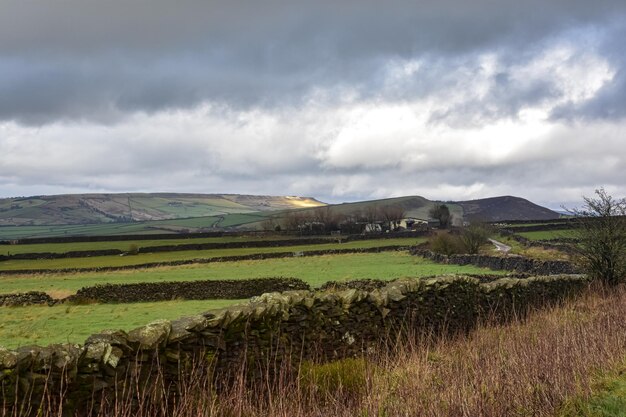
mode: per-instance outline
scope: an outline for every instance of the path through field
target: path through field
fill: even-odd
[[[489,239],[490,242],[495,245],[495,246],[497,250],[502,252],[507,253],[511,250],[511,247],[501,242],[497,241],[493,239]]]

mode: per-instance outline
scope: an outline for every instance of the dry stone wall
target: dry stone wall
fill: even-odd
[[[280,292],[294,290],[310,290],[310,286],[302,280],[294,278],[259,278],[255,279],[223,280],[211,280],[171,282],[124,284],[107,284],[81,288],[68,301],[84,299],[97,301],[101,303],[126,303],[164,301],[176,299],[195,300],[222,299],[244,299],[270,292]]]
[[[4,294],[0,294],[0,307],[6,307],[25,306],[29,305],[42,304],[53,305],[56,301],[45,292],[31,291],[33,292],[22,293]]]
[[[380,289],[365,291],[354,289],[336,292],[293,291],[264,294],[245,304],[172,321],[160,320],[130,331],[106,331],[89,337],[83,345],[56,345],[45,347],[23,347],[16,350],[0,349],[0,402],[10,412],[24,403],[35,409],[47,393],[67,388],[66,410],[86,407],[124,387],[127,375],[137,375],[146,383],[158,375],[167,381],[162,385],[176,391],[175,377],[199,364],[211,368],[215,377],[222,381],[243,362],[249,365],[248,377],[253,378],[269,363],[313,358],[323,360],[346,357],[380,347],[381,340],[407,331],[464,332],[472,330],[481,318],[496,317],[505,320],[515,314],[519,316],[530,309],[553,303],[584,290],[589,282],[584,276],[558,276],[523,279],[503,279],[482,285],[477,279],[461,276],[427,280],[407,279],[396,281]]]
[[[527,258],[520,256],[514,256],[502,257],[481,255],[463,254],[459,254],[447,256],[423,249],[417,248],[413,248],[410,252],[412,255],[419,256],[432,260],[439,263],[462,265],[471,265],[488,268],[494,270],[503,270],[536,275],[577,274],[581,272],[572,263],[565,261],[551,260],[553,261],[545,261]]]

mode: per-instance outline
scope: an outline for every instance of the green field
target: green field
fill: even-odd
[[[563,230],[535,231],[516,233],[519,235],[531,240],[548,240],[562,238],[573,238],[577,236],[577,231],[573,229],[565,229]]]
[[[296,239],[299,237],[278,235],[260,236],[252,234],[251,235],[198,238],[159,239],[145,240],[140,240],[85,242],[51,243],[31,244],[0,245],[0,255],[31,253],[61,253],[73,251],[103,250],[108,249],[115,249],[127,251],[131,245],[135,245],[140,248],[160,246],[211,243],[217,243],[277,240],[288,239]]]
[[[105,329],[115,329],[130,330],[157,319],[175,319],[181,317],[200,313],[211,309],[220,308],[242,300],[208,300],[206,301],[174,301],[130,304],[88,305],[59,305],[51,307],[45,306],[11,307],[0,307],[0,346],[11,348],[33,344],[44,346],[53,343],[83,343],[88,336]]]
[[[171,220],[149,221],[144,222],[122,223],[85,224],[75,225],[9,226],[0,226],[0,239],[7,240],[27,238],[55,237],[72,236],[101,236],[143,234],[154,234],[175,233],[181,229],[187,227],[189,222],[193,224],[192,229],[202,228],[203,229],[209,229],[221,218],[217,217],[199,217],[201,218]]]
[[[609,373],[601,374],[599,373],[595,378],[592,395],[589,397],[582,396],[571,399],[566,403],[558,417],[622,417],[626,416],[626,365],[622,363]]]
[[[210,250],[162,252],[124,256],[120,255],[78,258],[23,260],[12,260],[0,262],[0,270],[45,269],[86,268],[136,265],[155,262],[164,262],[180,260],[204,259],[227,256],[233,256],[266,253],[311,251],[317,250],[340,249],[353,249],[400,245],[414,245],[424,240],[416,238],[399,238],[397,239],[388,239],[366,240],[341,243],[336,243],[279,247],[249,248],[220,249]]]
[[[109,283],[116,284],[169,281],[184,281],[214,279],[236,279],[283,276],[301,278],[315,288],[330,280],[341,281],[368,278],[388,280],[403,277],[419,277],[448,274],[501,274],[505,272],[467,266],[437,264],[419,257],[412,256],[405,252],[384,252],[380,253],[331,255],[203,264],[100,273],[50,274],[35,274],[19,276],[0,276],[1,293],[35,291],[45,291],[56,297],[63,297],[73,293],[81,287]],[[82,342],[88,335],[107,328],[119,328],[127,330],[159,318],[172,319],[232,304],[235,300],[183,301],[179,300],[168,302],[72,306],[74,305],[11,307],[0,307],[0,344],[12,348],[28,344],[44,345],[49,343]]]
[[[317,287],[330,280],[347,280],[367,278],[390,279],[402,277],[419,277],[435,275],[460,273],[481,274],[503,274],[504,272],[469,266],[438,264],[420,257],[412,256],[405,252],[382,252],[380,253],[332,255],[215,263],[121,271],[66,274],[52,274],[10,275],[0,276],[0,287],[3,293],[34,291],[45,291],[54,296],[61,297],[74,293],[82,287],[108,283],[117,284],[147,282],[184,281],[214,279],[235,279],[269,277],[292,277],[301,278],[312,286]]]

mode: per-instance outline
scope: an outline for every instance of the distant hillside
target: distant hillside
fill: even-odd
[[[0,200],[0,240],[61,236],[98,236],[229,231],[249,231],[266,229],[269,218],[275,224],[283,224],[289,213],[295,210],[306,213],[326,205],[313,198],[301,197],[260,196],[226,194],[133,194],[91,194],[29,197]],[[462,221],[547,220],[559,218],[559,214],[518,197],[505,196],[470,201],[446,202],[457,225]],[[429,211],[437,202],[418,196],[403,197],[330,205],[332,211],[337,214],[363,214],[372,208],[383,210],[387,207],[398,206],[404,208],[405,218],[430,219]]]
[[[547,220],[558,219],[561,215],[556,212],[541,206],[535,204],[525,199],[512,196],[505,196],[458,202],[454,203],[461,206],[463,210],[464,219],[470,221],[475,220],[494,222],[508,220]]]
[[[323,206],[324,204],[312,198],[304,197],[274,196],[261,196],[226,194],[130,193],[126,194],[79,194],[0,199],[0,226],[74,225],[85,224],[118,223],[218,216],[298,208]]]
[[[455,224],[460,224],[464,221],[479,221],[494,222],[506,220],[550,220],[559,218],[560,214],[519,197],[503,196],[469,201],[445,202],[449,208]],[[363,213],[372,207],[383,209],[392,206],[398,206],[405,210],[405,217],[427,220],[431,218],[429,211],[436,205],[444,202],[430,200],[420,196],[401,197],[341,204],[327,205],[337,214],[349,214],[357,212]],[[260,222],[251,222],[238,226],[244,228],[256,228],[260,227]],[[275,219],[279,219],[284,212],[275,212],[271,214]],[[315,211],[315,207],[301,210],[303,212]]]

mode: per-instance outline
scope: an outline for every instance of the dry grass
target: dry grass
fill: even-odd
[[[594,374],[621,364],[626,354],[626,289],[620,288],[609,292],[597,289],[565,305],[534,313],[525,320],[503,326],[484,325],[469,335],[446,339],[412,338],[371,356],[360,362],[340,361],[331,366],[310,364],[295,370],[284,364],[277,364],[280,376],[256,381],[254,385],[246,384],[243,377],[227,388],[216,391],[202,372],[183,378],[179,397],[166,401],[158,394],[163,390],[157,383],[131,409],[129,400],[135,393],[129,391],[130,397],[121,396],[99,412],[100,416],[288,416],[292,417],[327,416],[460,416],[474,417],[531,416],[554,416],[565,401],[571,397],[585,398],[592,393]]]

